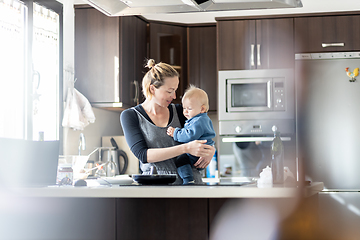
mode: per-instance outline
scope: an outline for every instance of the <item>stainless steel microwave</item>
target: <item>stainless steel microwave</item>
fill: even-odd
[[[219,118],[219,131],[220,135],[241,135],[264,134],[272,134],[271,128],[275,125],[283,133],[295,133],[295,96],[294,69],[260,69],[258,70],[219,71],[219,84],[218,88],[219,94],[218,108]]]

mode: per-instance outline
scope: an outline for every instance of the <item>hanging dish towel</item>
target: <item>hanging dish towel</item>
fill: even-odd
[[[70,88],[68,91],[65,110],[63,119],[62,124],[63,127],[67,127],[72,128],[75,130],[82,130],[88,125],[95,122],[95,116],[92,109],[91,105],[85,96],[84,96],[79,92],[74,87],[72,92]]]

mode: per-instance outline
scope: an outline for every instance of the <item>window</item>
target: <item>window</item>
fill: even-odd
[[[0,137],[35,140],[57,140],[61,139],[60,122],[62,110],[61,104],[62,100],[62,5],[55,1],[32,1],[0,0],[0,80],[1,84],[0,91]]]

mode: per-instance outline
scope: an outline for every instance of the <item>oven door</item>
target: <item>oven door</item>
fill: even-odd
[[[227,80],[227,112],[240,112],[263,111],[270,111],[273,109],[272,102],[272,78],[265,78],[261,79],[235,79]]]

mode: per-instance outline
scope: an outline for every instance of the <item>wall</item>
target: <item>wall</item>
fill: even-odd
[[[95,123],[90,124],[82,131],[77,131],[67,128],[63,128],[63,155],[78,155],[79,138],[80,132],[84,133],[86,141],[86,150],[82,151],[82,156],[90,153],[97,147],[101,146],[101,136],[119,135],[123,135],[119,120],[120,112],[116,112],[93,108],[96,119]],[[63,86],[64,98],[64,102],[66,99],[67,88],[72,85],[76,74],[74,71],[74,31],[74,0],[61,0],[64,7],[64,55],[63,59],[64,63],[64,82]],[[97,158],[97,154],[95,154],[89,158],[94,161]]]

